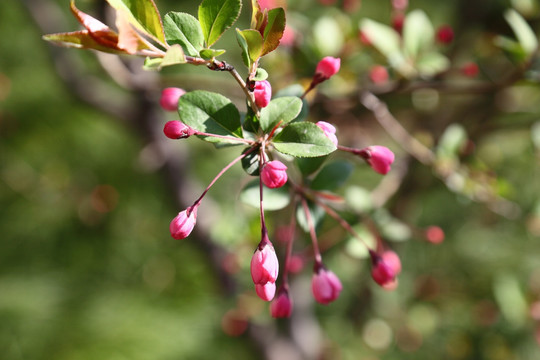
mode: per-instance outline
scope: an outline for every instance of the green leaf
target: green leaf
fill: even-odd
[[[185,55],[181,46],[177,44],[175,44],[168,49],[159,67],[161,69],[162,67],[169,66],[186,63]]]
[[[285,12],[283,8],[275,8],[268,11],[268,20],[264,30],[263,38],[264,40],[262,51],[262,55],[265,55],[274,50],[278,47],[281,39],[283,35],[285,27]]]
[[[288,190],[287,185],[279,188],[273,189],[263,186],[264,210],[269,211],[279,210],[285,208],[290,202],[291,197]],[[244,203],[259,209],[260,204],[260,191],[259,178],[248,183],[242,190],[240,194],[240,200]]]
[[[302,108],[302,100],[297,97],[280,97],[282,98],[273,99],[265,108],[261,109],[260,122],[262,130],[266,133],[270,131],[281,121],[283,125],[289,123],[297,117]]]
[[[219,49],[213,50],[215,49],[204,49],[199,52],[200,57],[201,57],[204,59],[209,60],[219,56],[225,53],[227,51],[225,50]]]
[[[184,123],[198,131],[225,136],[242,137],[242,131],[239,112],[233,103],[228,99],[220,94],[199,90],[185,94],[179,99],[178,110],[181,119]],[[204,136],[203,140],[210,142],[230,144],[230,143],[237,144],[233,141],[212,137]]]
[[[256,62],[260,58],[262,50],[263,40],[261,35],[258,31],[254,30],[245,30],[241,31],[238,29],[236,29],[237,40],[239,44],[242,49],[242,57],[244,62],[247,67],[250,67],[252,63]]]
[[[320,156],[322,157],[302,158],[297,158],[295,159],[298,166],[303,176],[307,176],[317,171],[320,167],[325,162],[328,157],[329,156]]]
[[[277,98],[289,96],[295,96],[301,98],[303,103],[301,112],[294,120],[295,122],[304,120],[308,116],[309,112],[309,106],[306,99],[301,97],[303,96],[305,90],[304,87],[299,84],[294,84],[289,86],[278,91],[274,96],[274,98]]]
[[[267,71],[260,67],[258,67],[256,71],[255,75],[252,80],[255,81],[263,81],[267,79],[268,77],[268,75]]]
[[[159,12],[153,0],[106,0],[116,11],[124,11],[128,16],[128,21],[136,28],[144,34],[154,39],[163,45],[166,44],[165,36]]]
[[[254,134],[258,133],[260,129],[260,124],[259,120],[251,107],[252,106],[247,106],[247,112],[245,116],[243,121],[243,125],[244,129]]]
[[[242,0],[203,0],[200,6],[199,5],[198,15],[204,36],[205,42],[208,47],[215,43],[228,28],[235,22],[239,15],[241,10],[242,4]]]
[[[54,43],[56,45],[67,47],[77,48],[82,49],[92,49],[104,52],[112,53],[117,54],[125,53],[124,51],[117,49],[105,46],[95,41],[93,37],[89,33],[87,30],[82,30],[80,31],[63,33],[51,34],[44,35],[42,38],[47,41]]]
[[[253,151],[247,155],[241,160],[242,166],[245,171],[248,175],[254,176],[258,176],[259,174],[260,156],[258,151]],[[251,148],[247,148],[244,152],[248,151]]]
[[[425,13],[421,10],[414,10],[407,15],[404,21],[403,30],[403,35],[404,51],[406,56],[416,59],[422,51],[429,49],[433,45],[434,41],[435,32],[431,22]]]
[[[169,44],[179,44],[187,55],[192,56],[199,56],[199,51],[203,49],[204,42],[204,38],[199,21],[194,17],[192,15],[180,12],[170,12],[164,16],[164,27],[166,39]]]
[[[426,77],[432,77],[442,72],[447,70],[450,66],[450,62],[447,57],[439,53],[435,52],[430,52],[421,55],[418,59],[416,63],[416,67],[421,76]]]
[[[161,67],[161,63],[163,62],[163,58],[154,58],[146,57],[143,65],[143,69],[148,71],[159,70]]]
[[[505,12],[504,16],[506,20],[511,27],[516,36],[519,43],[527,55],[531,55],[538,47],[538,42],[537,38],[535,34],[529,25],[521,15],[517,11],[510,9]]]
[[[454,123],[447,127],[441,137],[438,144],[437,149],[437,156],[446,158],[447,157],[455,157],[459,152],[465,144],[467,140],[467,134],[465,129],[462,125]]]
[[[336,150],[336,146],[326,137],[321,129],[313,123],[303,122],[296,122],[288,125],[277,135],[274,138],[273,144],[276,150],[285,154],[300,157],[316,157],[326,155]]]
[[[345,161],[335,161],[323,167],[313,180],[310,187],[314,190],[327,190],[332,191],[342,186],[350,175],[354,167],[349,163]]]
[[[513,59],[519,62],[526,60],[527,56],[522,46],[516,41],[507,37],[499,35],[494,38],[494,44],[502,49]]]
[[[324,218],[325,213],[324,209],[312,202],[308,200],[308,207],[312,223],[315,229],[319,226]],[[310,231],[309,223],[306,216],[305,210],[302,204],[303,203],[299,203],[296,210],[296,214],[298,225],[306,232]]]
[[[401,51],[401,37],[395,30],[388,26],[369,19],[363,19],[360,23],[360,29],[370,40],[374,47],[386,57],[389,64],[405,76],[408,76],[415,71],[406,63],[405,58]]]

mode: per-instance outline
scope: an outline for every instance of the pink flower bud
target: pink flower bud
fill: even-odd
[[[181,139],[186,138],[194,134],[195,130],[181,122],[177,120],[169,121],[165,124],[163,131],[166,136],[171,139]]]
[[[260,284],[255,284],[255,287],[256,293],[259,297],[260,298],[265,301],[271,301],[274,297],[276,289],[276,287],[275,282],[268,282],[264,285]]]
[[[369,77],[371,81],[375,84],[383,84],[387,82],[389,78],[389,75],[387,70],[384,66],[380,65],[376,65],[371,68],[371,69],[369,73]]]
[[[281,161],[275,160],[266,163],[263,167],[260,175],[263,183],[269,188],[278,188],[282,186],[286,183],[288,178],[286,172],[287,168]]]
[[[187,92],[180,88],[173,87],[169,87],[162,90],[160,101],[160,104],[163,109],[167,111],[177,111],[178,107],[178,102],[181,96]]]
[[[274,283],[278,276],[279,264],[273,245],[269,242],[263,244],[262,240],[252,257],[250,266],[252,279],[255,284],[264,285],[269,282]]]
[[[371,258],[372,262],[372,269],[371,273],[372,277],[376,283],[390,290],[391,289],[395,288],[394,284],[396,275],[401,271],[401,263],[398,256],[392,251],[384,252],[381,256],[372,251],[370,251]]]
[[[445,235],[444,231],[438,226],[429,226],[425,231],[425,236],[428,241],[433,244],[439,244],[443,242],[444,241]]]
[[[332,142],[335,146],[338,146],[338,140],[335,134],[336,132],[336,128],[331,124],[327,122],[323,121],[320,121],[316,123],[317,126],[322,129],[326,137],[328,137]]]
[[[304,267],[304,260],[302,256],[300,255],[292,255],[289,259],[287,263],[288,271],[291,273],[297,273],[301,272]]]
[[[392,151],[387,148],[383,146],[374,145],[366,148],[361,151],[361,154],[370,166],[378,173],[384,175],[388,173],[391,168],[391,164],[394,162],[395,156]]]
[[[444,44],[448,44],[452,42],[454,38],[454,32],[451,26],[447,25],[443,25],[437,29],[436,35],[436,39],[439,43]]]
[[[333,301],[337,299],[342,289],[342,285],[339,279],[333,272],[328,270],[321,266],[318,271],[313,274],[312,281],[312,289],[313,295],[316,301],[321,304],[326,305]]]
[[[289,296],[288,291],[282,288],[278,292],[277,297],[273,301],[270,306],[270,312],[272,317],[277,318],[286,318],[290,317],[291,313],[292,313],[293,303]]]
[[[403,13],[399,12],[400,13],[396,13],[392,18],[392,26],[396,32],[397,32],[400,34],[402,33],[405,17]]]
[[[402,268],[401,262],[399,257],[394,251],[388,250],[389,251],[384,251],[382,255],[381,254],[382,259],[392,270],[396,276],[401,272]]]
[[[407,8],[408,4],[408,0],[392,0],[392,7],[397,10],[404,10]]]
[[[468,77],[475,77],[477,76],[479,72],[479,68],[477,64],[473,62],[471,62],[464,64],[461,68],[461,70],[462,74]]]
[[[266,80],[258,81],[255,83],[255,87],[253,92],[255,100],[256,105],[261,108],[266,107],[269,103],[271,99],[272,93],[272,89],[270,83]]]
[[[197,207],[190,207],[185,210],[181,212],[172,220],[170,224],[170,228],[171,236],[175,239],[180,240],[186,238],[192,231],[194,227],[196,222],[197,212]]]
[[[336,58],[328,56],[320,60],[316,68],[316,77],[319,76],[322,82],[323,81],[328,79],[334,75],[339,71],[341,62],[340,58]]]

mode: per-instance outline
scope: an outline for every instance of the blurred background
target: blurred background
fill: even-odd
[[[241,92],[229,75],[191,66],[167,68],[160,74],[140,70],[143,61],[54,47],[41,39],[42,34],[79,30],[67,0],[4,0],[0,2],[0,321],[0,358],[8,360],[139,359],[467,359],[540,359],[540,65],[535,54],[524,61],[507,47],[496,46],[498,36],[515,37],[503,14],[509,7],[518,10],[538,35],[540,6],[536,0],[410,1],[408,10],[423,9],[435,28],[449,24],[453,30],[453,40],[432,45],[450,60],[442,75],[406,79],[388,66],[387,60],[359,36],[359,20],[367,18],[391,26],[399,12],[387,0],[290,1],[285,5],[292,38],[262,61],[275,92],[295,83],[308,84],[319,58],[329,55],[342,57],[342,70],[310,97],[312,121],[324,120],[336,124],[341,144],[359,147],[378,143],[393,149],[397,158],[393,173],[383,180],[358,159],[337,154],[355,170],[339,192],[349,205],[345,215],[367,239],[375,229],[401,257],[404,269],[397,290],[389,292],[379,289],[370,278],[366,254],[329,218],[319,228],[321,244],[333,244],[324,255],[326,264],[340,277],[345,287],[339,299],[327,307],[313,303],[310,291],[311,261],[293,279],[294,316],[288,320],[270,318],[267,305],[253,294],[248,264],[259,237],[257,210],[239,200],[240,190],[250,179],[238,165],[220,179],[201,205],[195,234],[183,241],[170,239],[168,222],[198,196],[217,172],[238,154],[237,148],[220,151],[194,138],[174,143],[160,134],[164,123],[178,117],[157,107],[161,88],[169,86],[222,92],[243,107]],[[383,100],[400,123],[437,158],[427,165],[412,157],[363,105],[358,93],[367,88]],[[234,32],[229,31],[217,44],[228,51],[222,58],[242,69]],[[113,25],[104,1],[79,0],[77,7]],[[161,14],[174,10],[195,14],[199,2],[157,0]],[[437,224],[446,232],[444,242],[435,245],[426,240],[425,228]],[[272,232],[289,221],[291,208],[268,215]],[[369,75],[375,64],[387,68],[391,80],[379,86]],[[249,27],[250,5],[245,2],[238,28]],[[307,235],[299,231],[298,250],[310,244]],[[463,74],[463,65],[476,63],[479,73]],[[277,252],[283,255],[284,245],[276,240]]]

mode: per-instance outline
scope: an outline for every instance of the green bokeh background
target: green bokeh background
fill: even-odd
[[[253,296],[248,272],[249,258],[257,240],[257,211],[237,203],[240,186],[249,180],[238,166],[217,183],[201,207],[202,225],[208,228],[212,240],[238,255],[237,294],[227,293],[213,271],[207,254],[193,240],[173,241],[168,234],[168,222],[179,210],[160,166],[153,167],[147,141],[132,124],[120,122],[78,99],[60,78],[50,56],[51,45],[44,42],[23,1],[3,0],[0,4],[0,165],[0,359],[27,359],[252,359],[268,357],[256,343],[274,342],[278,333],[285,337],[292,332],[285,321],[272,321],[265,306]],[[540,299],[540,246],[539,87],[533,80],[489,96],[442,96],[437,106],[428,110],[416,107],[409,94],[388,95],[385,99],[397,116],[421,136],[431,133],[436,140],[449,123],[461,123],[475,141],[475,152],[464,160],[475,173],[488,169],[501,193],[520,209],[510,219],[495,213],[486,206],[451,190],[424,166],[412,161],[402,186],[387,206],[392,215],[419,228],[437,224],[446,230],[446,242],[437,246],[426,243],[416,232],[409,241],[392,243],[405,265],[396,292],[384,292],[370,282],[367,263],[351,256],[341,244],[325,254],[325,261],[344,282],[341,299],[326,308],[309,302],[310,264],[296,280],[298,302],[320,322],[308,326],[315,334],[303,342],[321,347],[320,359],[539,359],[540,310],[530,311]],[[471,17],[463,1],[411,1],[411,8],[424,8],[436,25],[451,23],[459,34],[454,45],[470,44],[471,59],[486,54],[492,31],[508,32],[500,12],[511,4],[504,1],[478,1],[476,22],[463,20]],[[218,153],[212,146],[190,139],[174,148],[189,158],[184,169],[194,199],[219,170],[238,153],[233,148]],[[301,0],[290,3],[291,17],[298,25],[331,14],[348,17],[351,25],[364,16],[388,22],[389,2],[364,0],[361,10],[347,16],[340,10]],[[307,38],[305,47],[272,55],[266,66],[278,84],[294,81],[280,63],[293,60],[301,75],[310,75],[321,47]],[[162,82],[192,88],[234,87],[227,75],[192,69],[171,70]],[[355,128],[339,110],[339,99],[331,100],[337,82],[322,89],[326,96],[315,117],[329,116],[348,141],[355,142],[346,129]],[[127,93],[109,81],[91,53],[60,49],[83,62],[85,74],[104,79],[110,87],[110,96],[124,102]],[[229,336],[221,329],[224,315],[234,308],[248,309],[252,329],[238,336]],[[352,108],[362,122],[363,141],[382,141],[403,158],[405,153],[382,132],[364,109]],[[346,158],[358,167],[348,184],[374,188],[380,179],[354,159]],[[177,8],[195,14],[195,2],[157,1],[162,13]],[[365,71],[370,63],[361,55],[345,64],[343,72]],[[345,235],[328,220],[322,227],[321,241]],[[221,40],[231,63],[240,64],[232,36]],[[68,1],[42,1],[58,4],[69,27],[57,31],[77,29],[69,13]],[[175,115],[162,114],[156,130]],[[253,341],[256,330],[266,329],[265,338]],[[79,1],[80,8],[91,8],[96,2]],[[272,226],[284,223],[279,219],[269,219]],[[247,2],[240,23],[246,23]],[[539,12],[533,13],[532,24],[536,24]]]

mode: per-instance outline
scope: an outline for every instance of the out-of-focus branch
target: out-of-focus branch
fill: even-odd
[[[390,136],[410,154],[423,164],[428,165],[433,164],[435,157],[434,153],[428,148],[422,144],[408,133],[405,129],[389,111],[387,105],[371,92],[365,90],[360,93],[360,101],[366,108],[372,112],[377,120]]]

